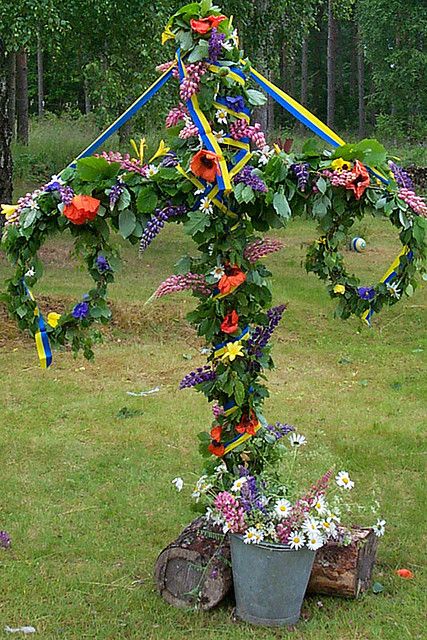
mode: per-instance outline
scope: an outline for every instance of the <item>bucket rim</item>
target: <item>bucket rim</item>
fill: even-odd
[[[298,553],[302,551],[309,552],[315,554],[316,552],[309,549],[305,546],[299,549],[293,549],[287,544],[267,542],[262,541],[261,543],[244,545],[248,547],[253,547],[270,549],[279,551],[284,552],[293,552]],[[234,538],[238,539],[243,542],[244,535],[237,533],[230,533],[230,539]]]

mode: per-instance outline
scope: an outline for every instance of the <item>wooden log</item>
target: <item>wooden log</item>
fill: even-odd
[[[232,588],[232,579],[230,551],[228,539],[222,535],[219,529],[206,522],[205,518],[199,517],[185,528],[178,538],[165,548],[158,557],[155,570],[155,579],[159,593],[169,603],[179,608],[198,607],[206,611],[218,605]],[[328,541],[326,545],[317,552],[307,593],[312,594],[324,594],[343,597],[357,598],[359,594],[368,589],[371,583],[372,570],[375,562],[378,539],[371,529],[356,527],[351,529],[351,542],[346,547],[333,540]]]
[[[351,532],[351,544],[342,547],[338,542],[331,540],[317,552],[307,592],[345,597],[356,598],[370,587],[373,569],[375,562],[378,543],[378,539],[371,528],[352,527]]]
[[[206,610],[212,609],[226,596],[232,585],[231,560],[230,549],[228,541],[218,528],[207,522],[205,518],[199,517],[186,527],[176,540],[166,547],[160,554],[157,560],[155,570],[155,579],[159,593],[168,603],[181,608],[196,607]]]

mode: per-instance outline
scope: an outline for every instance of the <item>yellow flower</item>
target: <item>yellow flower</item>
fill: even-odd
[[[242,349],[243,347],[240,341],[231,342],[226,345],[226,350],[220,360],[225,361],[228,359],[231,363],[238,356],[244,357]]]
[[[341,171],[346,170],[346,171],[350,170],[352,166],[350,162],[348,161],[343,160],[343,158],[336,158],[331,164],[332,169],[334,170]]]
[[[134,139],[130,139],[130,142],[137,156],[137,161],[138,161],[142,164],[143,164],[144,156],[144,151],[146,146],[146,142],[145,138],[140,139],[139,149]]]
[[[345,292],[345,286],[340,284],[338,284],[334,286],[333,291],[334,293],[339,294],[344,294]]]
[[[161,39],[161,44],[163,45],[170,39],[175,39],[175,35],[171,30],[169,23],[165,28],[162,34]]]
[[[165,144],[164,140],[161,140],[158,148],[156,152],[149,161],[149,163],[153,162],[153,160],[157,158],[165,155],[170,151],[170,147],[169,147]]]
[[[282,150],[277,143],[274,143],[273,146],[274,150],[277,155],[281,155],[279,154],[283,151]]]
[[[56,328],[61,317],[61,314],[59,314],[55,312],[50,312],[47,317],[47,321],[48,323],[51,327]]]
[[[6,216],[6,220],[10,219],[14,214],[16,210],[18,207],[18,205],[1,204],[1,213]]]

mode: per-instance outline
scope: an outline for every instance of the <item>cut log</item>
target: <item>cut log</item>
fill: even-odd
[[[345,597],[356,598],[370,587],[373,569],[375,562],[378,543],[378,539],[371,528],[352,527],[351,532],[351,544],[344,546],[331,540],[317,552],[307,592]]]
[[[218,528],[207,522],[205,518],[199,517],[185,528],[178,538],[162,551],[157,560],[155,570],[155,578],[158,590],[161,596],[170,604],[180,608],[197,607],[203,610],[209,610],[216,606],[228,593],[232,584],[230,549],[228,541]]]
[[[200,517],[187,526],[179,537],[161,552],[156,562],[155,579],[159,593],[168,603],[180,608],[197,607],[207,611],[220,603],[232,587],[232,578],[229,543],[220,530]],[[371,529],[355,527],[351,531],[351,543],[345,546],[331,540],[317,552],[307,593],[312,594],[323,594],[344,597],[357,598],[359,594],[368,589],[371,583],[372,570],[375,562],[378,539]]]

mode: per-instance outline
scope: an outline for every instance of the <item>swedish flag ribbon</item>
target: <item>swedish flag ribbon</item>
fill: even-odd
[[[28,287],[24,279],[22,279],[23,286],[28,296],[35,304],[34,314],[37,318],[38,328],[35,334],[36,347],[41,367],[44,368],[48,368],[52,363],[52,354],[44,320],[34,297],[31,291]]]

